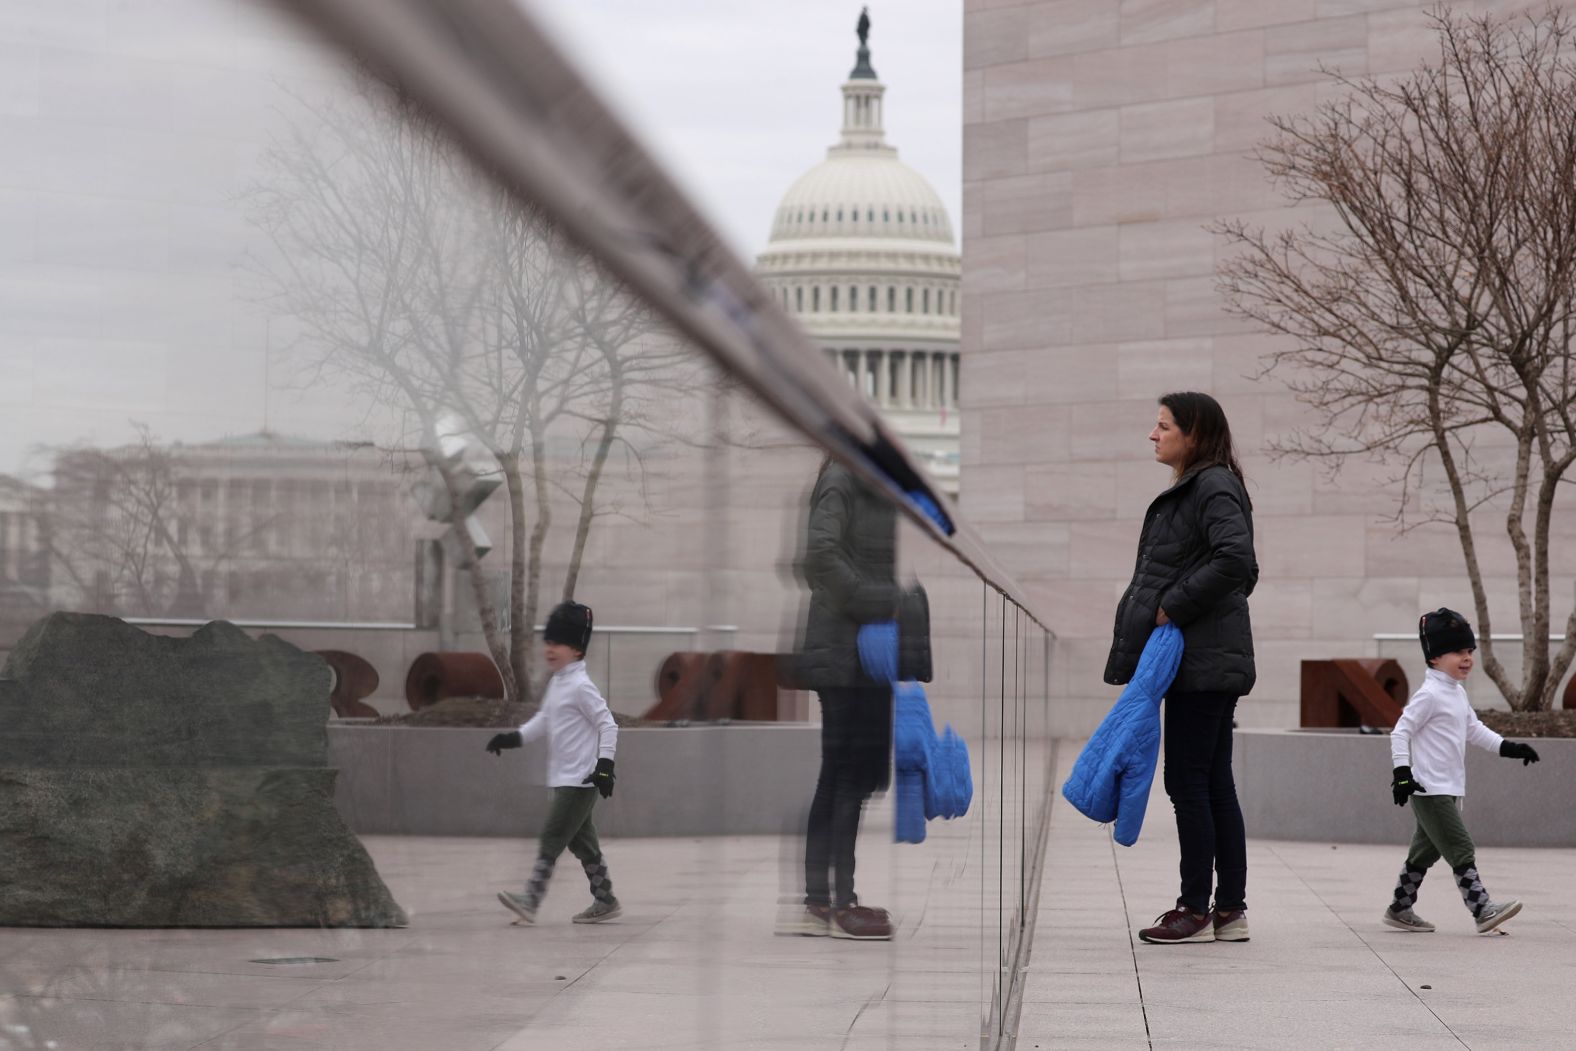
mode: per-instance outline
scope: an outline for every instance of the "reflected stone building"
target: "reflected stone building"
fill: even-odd
[[[948,215],[939,196],[923,176],[898,160],[898,150],[885,142],[882,118],[885,88],[870,63],[869,49],[861,46],[856,65],[843,85],[843,121],[840,142],[828,149],[828,158],[801,176],[784,195],[774,217],[769,245],[757,261],[757,273],[786,309],[797,316],[857,389],[877,404],[944,489],[957,493],[960,431],[957,409],[960,333],[960,261]]]
[[[71,449],[56,455],[38,526],[48,534],[55,606],[143,618],[225,618],[360,622],[410,622],[414,599],[413,535],[421,517],[389,455],[364,446],[259,433],[198,444],[140,444],[104,449]]]
[[[40,513],[49,491],[8,475],[0,475],[0,639],[11,639],[35,619],[48,611],[51,579],[51,541],[47,516]]]

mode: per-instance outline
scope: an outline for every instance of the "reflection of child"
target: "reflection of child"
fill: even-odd
[[[1464,616],[1443,607],[1420,618],[1420,639],[1429,667],[1423,683],[1409,701],[1391,736],[1394,803],[1405,806],[1410,796],[1417,829],[1383,923],[1410,932],[1432,932],[1436,928],[1412,910],[1426,871],[1442,856],[1452,866],[1462,898],[1474,917],[1478,933],[1488,933],[1520,911],[1520,901],[1493,903],[1480,880],[1475,864],[1475,847],[1460,815],[1465,788],[1465,745],[1469,743],[1530,764],[1540,759],[1530,745],[1506,741],[1477,718],[1462,684],[1472,670],[1476,638]]]
[[[584,605],[565,601],[551,612],[544,633],[544,658],[552,674],[539,711],[516,731],[494,735],[486,749],[496,755],[543,736],[548,740],[548,784],[554,796],[541,837],[537,861],[521,895],[500,891],[498,899],[519,917],[516,923],[532,924],[558,858],[566,847],[579,859],[588,878],[594,902],[572,918],[574,923],[598,923],[621,915],[591,816],[598,794],[607,799],[613,792],[617,727],[608,706],[585,671],[584,657],[593,627],[592,611]]]

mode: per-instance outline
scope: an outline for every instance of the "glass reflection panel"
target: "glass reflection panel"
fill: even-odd
[[[21,161],[0,172],[0,357],[9,367],[0,422],[0,642],[11,656],[1,697],[10,781],[116,786],[80,796],[79,820],[27,825],[25,799],[1,808],[0,855],[26,860],[0,880],[9,961],[0,971],[0,1022],[42,1045],[84,1046],[112,1038],[262,1047],[308,1033],[315,1046],[528,1046],[565,1027],[588,1026],[611,1048],[659,1028],[677,1041],[729,1046],[769,1029],[805,1046],[928,1035],[972,1043],[999,1031],[1042,796],[1044,637],[1015,606],[923,531],[886,510],[886,534],[844,516],[836,542],[815,546],[824,451],[772,415],[566,239],[541,207],[503,191],[418,103],[255,4],[215,3],[123,12],[25,3],[0,35],[22,89],[0,120]],[[855,623],[891,618],[840,604],[918,584],[930,598],[930,717],[967,742],[974,798],[966,816],[927,822],[924,843],[900,843],[884,738],[856,838],[858,904],[889,910],[895,936],[887,950],[846,957],[825,937],[831,926],[807,908],[810,828],[826,750],[869,752],[869,729],[890,734],[891,688],[865,672],[852,635],[839,639],[831,678],[806,674],[817,593]],[[559,789],[546,742],[484,750],[538,714],[554,683],[543,627],[568,598],[595,611],[584,671],[618,725],[615,790],[591,802],[597,834],[559,856],[527,930],[496,896],[527,894]],[[624,909],[616,923],[576,925],[605,878]],[[859,717],[828,730],[828,695],[837,704]]]

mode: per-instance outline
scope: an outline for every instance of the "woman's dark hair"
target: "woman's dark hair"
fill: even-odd
[[[1226,416],[1220,404],[1210,395],[1198,392],[1185,391],[1164,394],[1158,403],[1168,409],[1181,432],[1192,441],[1191,458],[1182,468],[1184,472],[1198,466],[1223,465],[1245,483],[1245,478],[1237,459]]]

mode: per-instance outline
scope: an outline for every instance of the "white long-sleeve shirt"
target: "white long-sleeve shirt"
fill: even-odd
[[[586,777],[593,772],[599,758],[614,759],[616,750],[617,725],[604,699],[586,672],[584,661],[577,661],[563,667],[550,678],[539,712],[518,728],[524,743],[543,737],[547,740],[548,787],[581,787]]]
[[[1465,796],[1465,750],[1467,743],[1496,752],[1504,738],[1480,722],[1471,706],[1463,685],[1445,672],[1430,667],[1419,690],[1412,695],[1391,734],[1392,766],[1409,765],[1414,779],[1425,790],[1419,793],[1434,796]]]

